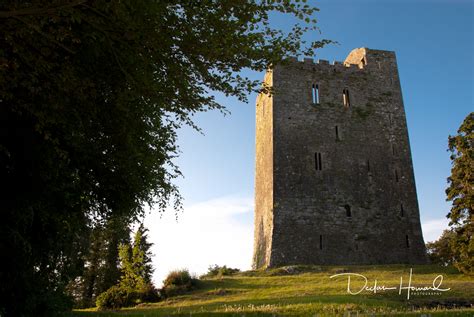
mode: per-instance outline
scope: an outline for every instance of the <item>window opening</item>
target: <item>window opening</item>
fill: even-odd
[[[346,211],[346,216],[348,217],[352,217],[351,209],[350,205],[346,204],[344,207]]]
[[[350,107],[350,101],[349,90],[347,89],[343,89],[343,105],[346,107]]]
[[[314,104],[318,104],[320,103],[319,96],[319,85],[317,84],[313,84],[312,87],[312,103]]]
[[[317,152],[315,154],[315,169],[318,170],[322,170],[322,160],[321,153]]]

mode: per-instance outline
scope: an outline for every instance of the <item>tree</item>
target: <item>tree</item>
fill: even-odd
[[[313,55],[313,50],[324,45],[326,40],[305,43],[301,40],[303,33],[316,28],[313,14],[316,9],[302,2],[280,1],[178,1],[34,0],[26,2],[7,0],[0,3],[0,176],[2,211],[0,226],[0,252],[6,255],[0,275],[0,314],[4,316],[49,316],[69,307],[63,291],[68,282],[80,273],[87,250],[87,236],[94,223],[115,216],[133,221],[142,216],[146,203],[162,211],[172,200],[175,208],[180,208],[180,197],[173,180],[181,174],[172,160],[177,154],[176,129],[185,123],[194,126],[191,118],[194,113],[215,109],[224,111],[224,107],[216,102],[211,93],[217,91],[246,101],[246,92],[259,89],[259,83],[238,75],[243,68],[261,71],[270,65],[282,62],[287,56],[300,54]],[[272,11],[292,15],[304,25],[296,23],[288,33],[271,27],[270,18]]]
[[[451,210],[447,216],[450,220],[450,225],[454,233],[452,244],[452,248],[457,257],[457,261],[453,264],[461,271],[467,273],[474,273],[474,170],[474,112],[468,115],[460,127],[456,136],[449,136],[449,149],[451,153],[452,166],[451,175],[448,179],[449,186],[446,190],[447,200],[452,202],[452,206]]]
[[[438,264],[445,266],[452,265],[455,261],[455,254],[454,254],[451,246],[454,236],[454,232],[449,230],[444,230],[442,234],[438,240],[431,242],[426,243],[426,247],[429,259],[431,263]]]
[[[153,271],[152,262],[152,254],[150,249],[153,244],[148,242],[147,230],[141,223],[135,234],[132,247],[128,244],[122,244],[119,249],[119,254],[120,258],[122,277],[121,275],[120,286],[130,291],[139,291],[147,288],[151,283],[151,279]]]
[[[100,272],[100,282],[97,286],[97,294],[101,293],[117,283],[120,279],[121,275],[119,253],[119,249],[120,245],[130,243],[130,225],[127,221],[127,218],[117,218],[113,217],[107,220],[104,228],[102,228],[103,234],[103,240],[105,243],[105,247],[102,253],[103,268]],[[94,302],[94,298],[90,299]]]
[[[91,231],[89,238],[88,249],[84,256],[84,266],[81,274],[75,278],[71,280],[66,291],[74,297],[75,307],[80,308],[94,307],[97,296],[119,282],[121,274],[119,256],[119,245],[130,243],[130,231],[128,223],[123,219],[118,219],[112,218],[107,220],[105,224],[97,224]]]
[[[84,270],[79,279],[80,280],[75,279],[71,282],[75,283],[71,287],[75,286],[80,288],[79,294],[76,298],[76,305],[81,308],[92,307],[94,302],[95,297],[99,294],[100,274],[104,267],[103,255],[106,248],[105,243],[107,242],[104,238],[104,231],[100,226],[92,229],[88,251],[85,257]]]
[[[121,273],[120,281],[97,296],[96,301],[96,306],[100,309],[116,308],[133,306],[141,302],[152,302],[157,301],[159,297],[157,291],[152,283],[151,278],[153,271],[150,248],[153,244],[148,242],[147,230],[141,223],[134,236],[133,244],[127,243],[120,244],[119,253]]]

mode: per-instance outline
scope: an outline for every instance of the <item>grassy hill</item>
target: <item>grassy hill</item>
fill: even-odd
[[[170,298],[159,303],[141,304],[135,308],[112,312],[97,312],[92,309],[72,312],[69,316],[103,317],[109,316],[261,316],[368,316],[390,315],[405,316],[474,316],[474,277],[460,274],[451,268],[442,268],[430,265],[418,266],[391,265],[389,266],[348,266],[342,267],[294,266],[261,271],[250,271],[220,278],[211,278],[200,281],[200,288],[186,295]],[[330,278],[333,274],[355,273],[363,275],[368,279],[367,287],[373,287],[376,278],[379,289],[376,293],[365,289],[355,296],[347,292],[349,276],[345,275]],[[399,295],[400,280],[402,276],[402,287],[408,287],[411,266],[413,269],[412,286],[417,287],[433,286],[433,279],[442,274],[443,280],[439,288],[451,290],[446,291],[428,290],[411,291],[410,299],[407,298],[408,289],[403,289]],[[351,279],[350,287],[352,292],[358,292],[363,286],[363,277],[353,275]],[[381,290],[382,286],[398,288],[393,290]],[[439,284],[440,277],[434,283]]]

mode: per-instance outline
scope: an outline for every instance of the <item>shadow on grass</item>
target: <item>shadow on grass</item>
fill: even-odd
[[[271,313],[253,312],[244,312],[240,313],[232,312],[203,312],[183,313],[169,314],[165,313],[151,312],[114,312],[104,312],[100,314],[94,313],[85,314],[81,312],[81,314],[76,313],[72,313],[69,315],[65,315],[65,317],[77,317],[82,316],[86,317],[91,316],[110,317],[114,317],[121,316],[119,317],[137,316],[155,317],[170,316],[186,316],[201,317],[208,316],[217,317],[221,316],[225,317],[232,316],[274,316],[283,316],[280,314]]]
[[[168,304],[166,302],[162,302],[138,308],[125,309],[120,311],[109,311],[97,312],[77,311],[65,316],[73,317],[88,316],[106,317],[119,316],[144,316],[148,317],[157,316],[263,316],[277,316],[296,315],[292,313],[287,314],[286,311],[293,310],[291,305],[309,305],[314,304],[314,307],[307,307],[313,311],[309,314],[319,313],[325,316],[329,314],[340,313],[345,311],[349,308],[361,311],[373,310],[373,308],[380,306],[381,302],[379,299],[343,295],[339,296],[307,296],[276,298],[262,299],[225,300],[208,303],[185,303],[179,306],[159,306]],[[389,309],[394,309],[401,308],[400,305],[384,302],[383,306]],[[179,303],[179,301],[168,303],[171,304]],[[266,313],[265,310],[272,310]]]

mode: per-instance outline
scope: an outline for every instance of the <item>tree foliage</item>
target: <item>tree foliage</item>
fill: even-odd
[[[153,271],[152,262],[152,254],[150,249],[153,244],[148,242],[148,230],[141,223],[134,236],[133,244],[124,243],[119,246],[120,269],[121,273],[120,281],[103,292],[97,297],[96,304],[99,309],[117,308],[122,307],[132,306],[144,301],[158,301],[158,293],[151,281]]]
[[[153,271],[152,262],[152,254],[150,249],[153,244],[148,241],[147,230],[141,223],[134,236],[133,245],[127,244],[122,244],[119,248],[119,253],[121,269],[121,273],[120,285],[126,289],[135,290],[145,289],[150,284]]]
[[[426,247],[429,259],[431,263],[438,264],[442,266],[446,266],[451,265],[456,261],[456,257],[452,249],[452,244],[454,236],[454,232],[449,230],[444,230],[442,234],[438,240],[431,242],[426,243]]]
[[[125,219],[121,218],[111,218],[106,223],[101,225],[97,224],[90,232],[87,252],[83,255],[84,266],[80,275],[71,280],[67,287],[68,294],[72,295],[76,307],[81,308],[94,307],[97,296],[119,282],[121,276],[119,256],[119,245],[130,243],[130,232],[129,225]]]
[[[113,216],[133,220],[143,214],[143,204],[155,205],[157,210],[163,210],[174,196],[175,207],[179,209],[180,197],[173,180],[181,174],[172,160],[178,153],[175,130],[183,124],[192,124],[193,113],[222,108],[209,92],[216,91],[245,100],[247,92],[259,89],[259,83],[240,76],[239,72],[245,68],[260,71],[290,55],[307,54],[328,42],[324,40],[305,44],[301,39],[304,33],[316,29],[313,14],[317,9],[297,1],[211,1],[78,0],[26,1],[5,0],[0,3],[0,176],[2,211],[0,252],[7,255],[0,277],[0,314],[8,316],[51,315],[67,304],[63,297],[63,290],[67,283],[80,272],[87,249],[87,236],[97,219],[104,221]],[[271,26],[270,17],[273,13],[291,15],[298,21],[288,34]]]
[[[446,216],[449,218],[454,234],[452,245],[453,252],[456,254],[457,259],[454,264],[457,268],[466,273],[474,273],[474,169],[474,112],[468,115],[460,127],[457,135],[449,137],[449,149],[451,153],[452,166],[451,175],[448,179],[449,186],[446,190],[447,200],[452,202],[452,207],[450,213]]]

